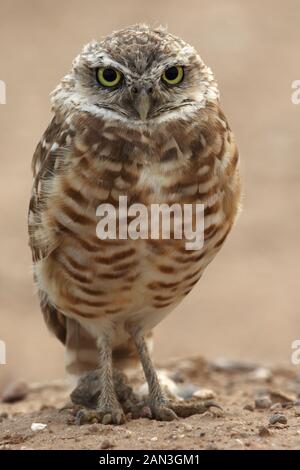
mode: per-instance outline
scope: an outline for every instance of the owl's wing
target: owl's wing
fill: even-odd
[[[59,242],[58,237],[51,237],[51,243],[47,238],[43,229],[42,222],[42,218],[47,202],[47,187],[53,177],[59,170],[58,166],[63,158],[63,154],[66,149],[66,145],[67,130],[61,120],[56,117],[54,117],[41,139],[33,156],[32,163],[32,169],[34,178],[29,208],[28,219],[29,243],[32,253],[33,262],[36,263],[49,255],[56,247]]]
[[[34,154],[32,162],[32,167],[34,179],[29,207],[28,220],[29,243],[32,253],[32,258],[34,264],[46,258],[60,243],[60,235],[51,236],[51,243],[44,232],[42,223],[43,215],[47,202],[47,186],[53,177],[59,170],[59,166],[63,159],[64,152],[68,151],[68,147],[66,144],[69,133],[67,126],[56,116],[52,120],[39,143]],[[61,342],[65,343],[67,334],[66,329],[66,317],[56,309],[49,301],[46,293],[39,290],[40,303],[42,312],[46,323],[48,327],[58,338]]]

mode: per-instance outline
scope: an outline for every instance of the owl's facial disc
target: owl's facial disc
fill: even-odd
[[[87,45],[74,62],[72,71],[63,80],[53,95],[54,106],[59,109],[81,109],[102,116],[138,124],[142,122],[148,125],[160,124],[163,120],[188,118],[200,107],[204,107],[207,101],[218,100],[218,88],[211,70],[206,66],[193,48],[180,39],[168,33],[163,29],[152,29],[144,25],[137,25],[112,34],[100,42],[94,41]]]

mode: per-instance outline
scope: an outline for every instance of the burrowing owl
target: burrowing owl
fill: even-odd
[[[238,152],[233,135],[219,104],[218,86],[212,73],[192,47],[162,28],[153,29],[144,25],[137,25],[112,34],[100,42],[91,42],[74,61],[72,68],[52,94],[53,119],[41,140],[33,157],[34,184],[29,213],[30,244],[33,255],[34,276],[41,300],[41,308],[48,326],[67,347],[67,369],[75,375],[96,368],[98,357],[101,389],[96,411],[101,422],[121,423],[125,419],[113,385],[113,361],[126,359],[137,351],[149,386],[149,404],[153,418],[169,420],[188,412],[179,405],[172,403],[164,396],[149,354],[147,339],[153,329],[190,291],[200,278],[205,268],[220,249],[232,226],[238,210],[240,195],[240,183],[238,167]],[[102,203],[118,204],[119,197],[126,195],[129,203],[140,203],[149,208],[153,204],[205,204],[204,246],[196,251],[186,250],[185,239],[101,239],[96,236],[97,208]]]

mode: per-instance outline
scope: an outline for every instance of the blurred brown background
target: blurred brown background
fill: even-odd
[[[138,22],[168,25],[170,31],[193,44],[215,72],[221,88],[223,107],[236,134],[242,156],[245,187],[244,209],[236,227],[220,254],[208,269],[204,278],[177,310],[156,329],[156,359],[200,353],[210,357],[222,356],[284,362],[290,361],[291,341],[300,338],[299,287],[300,270],[299,253],[300,107],[291,103],[291,82],[300,78],[300,0],[254,0],[250,1],[230,0],[141,1],[131,0],[109,2],[101,0],[0,0],[0,79],[7,83],[7,105],[0,105],[0,198],[1,219],[0,238],[0,338],[6,342],[8,364],[0,367],[0,382],[21,378],[41,380],[63,375],[63,348],[48,333],[42,319],[34,292],[30,269],[30,254],[27,244],[26,216],[31,184],[30,164],[33,151],[50,118],[49,94],[69,68],[72,60],[84,44],[95,38],[100,38],[113,30]]]

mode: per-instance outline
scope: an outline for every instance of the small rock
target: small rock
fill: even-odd
[[[253,412],[254,410],[254,406],[251,404],[246,404],[243,409],[249,411]]]
[[[210,450],[212,451],[219,450],[216,444],[212,443],[211,443],[206,446],[206,450]]]
[[[206,432],[202,431],[200,431],[199,436],[200,437],[204,437],[206,434]]]
[[[9,385],[5,388],[3,393],[2,396],[2,402],[7,403],[13,403],[25,399],[28,394],[29,390],[29,388],[26,382],[19,381],[21,382],[16,382]]]
[[[7,419],[8,419],[9,416],[7,412],[1,412],[0,415],[0,419],[4,419],[2,420]]]
[[[270,381],[272,378],[272,374],[271,370],[263,367],[258,367],[260,368],[256,368],[250,375],[250,379],[263,382],[264,381]]]
[[[235,439],[235,442],[240,446],[244,448],[244,444],[242,440],[240,439]]]
[[[189,424],[184,424],[184,425],[183,427],[186,432],[192,432],[193,430],[193,426]]]
[[[235,438],[240,438],[244,439],[249,438],[249,433],[241,431],[233,431],[230,435],[230,437]]]
[[[101,444],[100,449],[104,450],[109,449],[114,447],[114,443],[107,439],[105,439]]]
[[[156,437],[152,437],[150,440],[153,442],[154,442],[158,441],[158,437],[154,436]]]
[[[199,389],[193,393],[193,396],[199,398],[203,400],[212,399],[216,397],[216,395],[213,391],[209,389],[202,388],[200,389]]]
[[[264,426],[260,426],[262,427],[259,427],[258,433],[260,437],[269,437],[271,434],[268,428]]]
[[[269,409],[272,405],[272,401],[267,397],[260,397],[255,400],[255,408],[260,409]]]
[[[40,431],[44,430],[47,426],[47,424],[39,423],[32,423],[31,426],[31,430],[34,432]]]
[[[285,415],[278,413],[277,413],[273,415],[269,418],[269,423],[270,425],[279,424],[287,424],[288,421]]]
[[[257,365],[253,363],[233,360],[221,357],[215,360],[211,363],[212,368],[218,371],[229,372],[249,372],[253,371],[257,369]]]
[[[95,423],[90,425],[87,428],[87,433],[92,434],[98,434],[100,431],[100,425]]]

